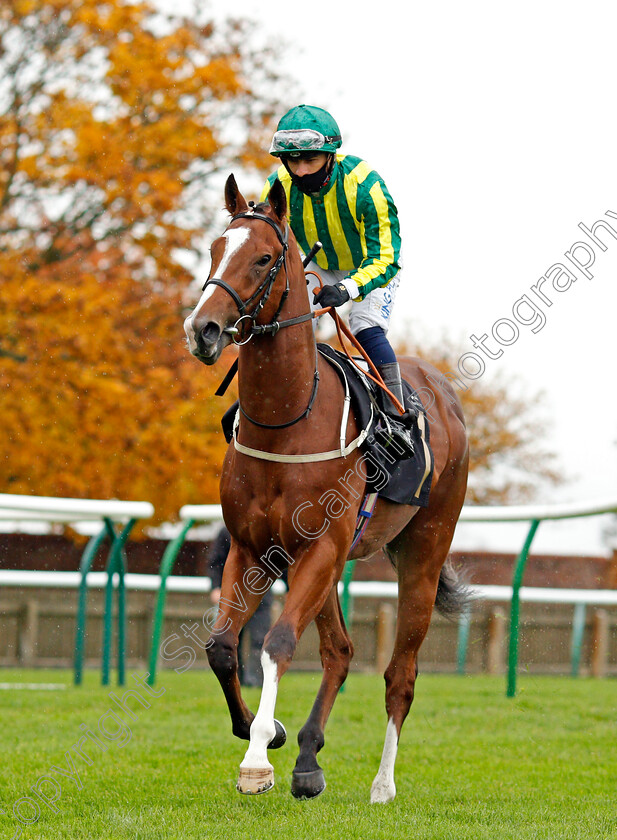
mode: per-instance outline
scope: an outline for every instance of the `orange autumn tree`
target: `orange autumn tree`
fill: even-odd
[[[278,106],[272,55],[249,46],[244,24],[165,16],[152,3],[111,0],[3,0],[0,15],[0,492],[103,498],[147,499],[154,503],[158,520],[172,519],[184,502],[218,502],[218,474],[225,446],[218,421],[226,404],[211,395],[223,371],[207,369],[189,356],[181,327],[187,307],[197,296],[190,267],[198,264],[209,242],[204,236],[222,200],[219,176],[239,167],[264,169],[270,166],[263,152]]]

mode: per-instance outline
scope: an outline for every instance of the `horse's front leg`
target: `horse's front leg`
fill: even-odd
[[[340,572],[336,567],[336,550],[332,544],[324,543],[311,547],[294,568],[290,579],[289,590],[283,612],[266,637],[261,658],[263,673],[263,686],[259,708],[250,728],[250,743],[240,767],[237,790],[248,794],[264,792],[274,786],[274,772],[267,755],[267,748],[276,732],[276,723],[274,716],[279,681],[290,665],[298,640],[307,626],[319,613]]]
[[[316,797],[325,789],[326,785],[323,772],[317,761],[317,754],[325,744],[324,734],[325,726],[339,691],[347,676],[353,653],[353,645],[346,629],[335,585],[331,590],[321,611],[315,619],[320,639],[320,652],[323,674],[321,685],[308,719],[298,734],[298,742],[300,749],[292,777],[292,794],[299,799],[307,799]]]
[[[233,542],[225,564],[218,613],[211,627],[211,635],[206,645],[210,665],[220,683],[229,708],[232,724],[232,732],[236,737],[249,740],[250,736],[250,728],[254,716],[243,700],[238,672],[238,647],[239,633],[255,611],[263,596],[263,587],[258,592],[246,582],[246,570],[259,566],[257,562]],[[284,728],[279,723],[276,729],[276,737],[271,745],[273,748],[282,746],[286,738]]]

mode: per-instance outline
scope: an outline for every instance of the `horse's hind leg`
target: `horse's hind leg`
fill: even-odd
[[[386,803],[395,797],[394,769],[400,732],[413,700],[417,670],[417,653],[428,629],[439,583],[440,572],[450,547],[454,526],[444,526],[443,518],[438,528],[426,510],[422,510],[402,533],[389,545],[388,550],[397,560],[398,584],[399,588],[397,626],[392,657],[384,675],[386,683],[386,709],[388,720],[381,763],[371,789],[371,803]]]
[[[298,742],[300,750],[292,776],[292,793],[296,798],[303,799],[313,798],[322,792],[326,785],[323,773],[315,757],[324,745],[324,729],[338,692],[346,678],[353,653],[353,645],[346,630],[338,598],[336,586],[334,585],[320,613],[315,619],[320,638],[320,654],[323,671],[322,682],[308,719],[298,734]]]

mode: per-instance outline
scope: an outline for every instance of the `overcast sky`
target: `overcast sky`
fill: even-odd
[[[343,131],[343,151],[365,158],[383,176],[400,211],[404,267],[392,330],[413,343],[414,337],[447,334],[484,360],[486,378],[496,372],[523,381],[530,396],[544,390],[548,417],[546,436],[572,480],[542,500],[548,502],[617,496],[617,403],[614,367],[617,300],[617,239],[600,232],[605,252],[578,228],[601,219],[617,227],[606,211],[617,213],[617,148],[615,50],[617,7],[614,3],[538,0],[507,4],[496,2],[330,2],[315,0],[309,4],[265,4],[259,0],[234,0],[233,6],[214,5],[218,12],[256,19],[265,42],[288,42],[282,69],[297,84],[298,100],[330,109]],[[542,285],[544,300],[530,289],[557,263],[564,263],[576,279],[554,273]],[[587,277],[564,256],[580,240],[588,246],[569,254],[582,263],[595,259]],[[473,345],[470,335],[489,337],[484,346],[497,360]],[[499,344],[490,336],[495,324],[499,336],[512,344]],[[537,315],[524,300],[523,294],[535,304]],[[565,289],[556,292],[553,279]],[[516,304],[520,322],[512,315]]]

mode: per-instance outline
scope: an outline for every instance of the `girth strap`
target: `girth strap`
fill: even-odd
[[[240,409],[236,414],[233,427],[233,444],[236,450],[242,454],[259,459],[273,462],[293,464],[302,463],[312,463],[346,457],[363,443],[369,434],[373,419],[373,407],[371,403],[370,417],[365,427],[355,439],[348,444],[345,444],[351,397],[345,369],[334,360],[329,358],[330,362],[336,365],[342,371],[345,388],[345,395],[339,435],[340,448],[324,452],[293,455],[275,453],[259,450],[245,446],[237,441],[237,432],[240,415]]]

